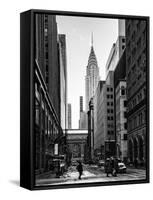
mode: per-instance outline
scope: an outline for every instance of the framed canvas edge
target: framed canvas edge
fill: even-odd
[[[28,178],[30,179],[29,185],[25,185],[25,184],[21,182],[21,161],[21,157],[23,157],[23,153],[21,156],[21,149],[23,149],[23,147],[21,147],[21,142],[23,133],[20,128],[20,186],[27,189],[32,190],[56,189],[73,188],[84,187],[107,186],[122,185],[135,184],[150,183],[150,140],[149,142],[150,134],[149,122],[150,116],[149,118],[150,111],[149,107],[150,99],[149,87],[150,81],[149,66],[150,68],[150,43],[149,45],[150,39],[150,17],[148,16],[125,15],[119,14],[110,14],[98,13],[78,12],[68,11],[48,10],[34,9],[30,9],[30,10],[20,13],[20,23],[21,21],[21,16],[25,14],[26,13],[30,14],[30,43],[29,41],[30,54],[29,58],[30,64],[30,97],[29,95],[30,100],[28,99],[30,103],[30,108],[31,108],[28,114],[29,114],[30,120],[29,118],[30,124],[30,135],[29,139],[30,147],[29,152],[24,152],[25,156],[29,155],[30,160],[29,161],[29,167],[30,173]],[[146,99],[147,103],[146,108],[147,106],[147,124],[146,145],[147,143],[146,152],[146,156],[147,160],[146,165],[146,179],[140,180],[135,180],[104,182],[98,182],[74,184],[67,184],[40,186],[36,186],[35,183],[34,169],[34,165],[33,163],[35,158],[34,151],[34,123],[32,123],[34,119],[34,75],[33,71],[34,67],[34,15],[37,14],[43,14],[41,13],[57,15],[88,17],[108,18],[127,19],[142,19],[146,20],[147,24],[147,39],[146,43],[147,49],[147,80],[146,78],[147,86],[147,97]],[[22,101],[21,103],[21,98],[23,98],[24,93],[21,93],[21,84],[23,75],[21,72],[21,67],[22,69],[21,62],[21,53],[23,50],[23,48],[21,44],[21,39],[20,42],[20,126],[21,124],[21,116],[23,115],[21,107]],[[20,40],[21,38],[21,31],[20,33]],[[25,172],[27,170],[26,166],[25,168]],[[20,25],[21,27],[21,22]]]

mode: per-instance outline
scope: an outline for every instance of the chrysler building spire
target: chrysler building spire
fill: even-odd
[[[94,50],[93,43],[93,33],[92,31],[91,38],[91,48],[88,60],[88,64],[86,70],[85,85],[86,83],[85,90],[86,107],[86,112],[87,112],[89,107],[89,103],[90,99],[94,96],[96,88],[97,88],[98,83],[100,79],[99,74],[99,69],[96,57]]]

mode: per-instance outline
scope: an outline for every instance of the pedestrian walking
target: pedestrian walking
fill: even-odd
[[[79,163],[77,167],[77,171],[79,172],[79,177],[78,177],[80,180],[83,172],[83,167],[80,160],[79,162],[78,160],[78,164]]]
[[[110,169],[111,167],[111,173],[113,177],[115,173],[114,164],[114,158],[112,156],[110,159],[110,167],[111,165]]]
[[[111,163],[109,158],[107,158],[105,162],[105,172],[107,176],[108,178],[109,176],[109,175],[111,172]]]
[[[113,168],[113,176],[117,176],[118,168],[118,162],[117,158],[114,159]]]

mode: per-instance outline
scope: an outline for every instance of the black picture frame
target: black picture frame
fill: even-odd
[[[24,12],[20,14],[20,186],[27,189],[32,190],[52,189],[69,188],[98,186],[121,185],[130,184],[149,183],[149,148],[150,144],[149,139],[149,16],[138,16],[124,15],[110,14],[92,13],[76,12],[64,11],[42,10],[33,9]],[[98,182],[87,183],[71,184],[36,186],[35,181],[34,169],[35,153],[34,120],[35,113],[34,106],[35,108],[34,95],[34,58],[35,50],[34,46],[35,44],[34,33],[35,29],[34,22],[34,18],[35,14],[44,14],[59,15],[70,16],[91,17],[104,18],[127,19],[140,19],[146,21],[147,32],[146,39],[147,56],[146,63],[147,67],[146,76],[146,84],[147,88],[146,95],[146,101],[147,113],[146,118],[147,122],[146,133],[146,179],[140,180],[107,182]]]

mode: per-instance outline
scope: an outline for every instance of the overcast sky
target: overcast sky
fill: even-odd
[[[85,82],[86,68],[91,47],[91,36],[93,31],[93,44],[99,67],[101,80],[105,80],[105,68],[106,62],[110,52],[112,46],[115,41],[116,43],[118,32],[118,20],[116,19],[97,18],[81,17],[61,16],[57,16],[58,33],[62,34],[62,33],[66,35],[67,55],[68,89],[68,103],[71,103],[72,109],[72,128],[78,128],[79,112],[79,97],[83,95],[83,106],[85,110]]]

